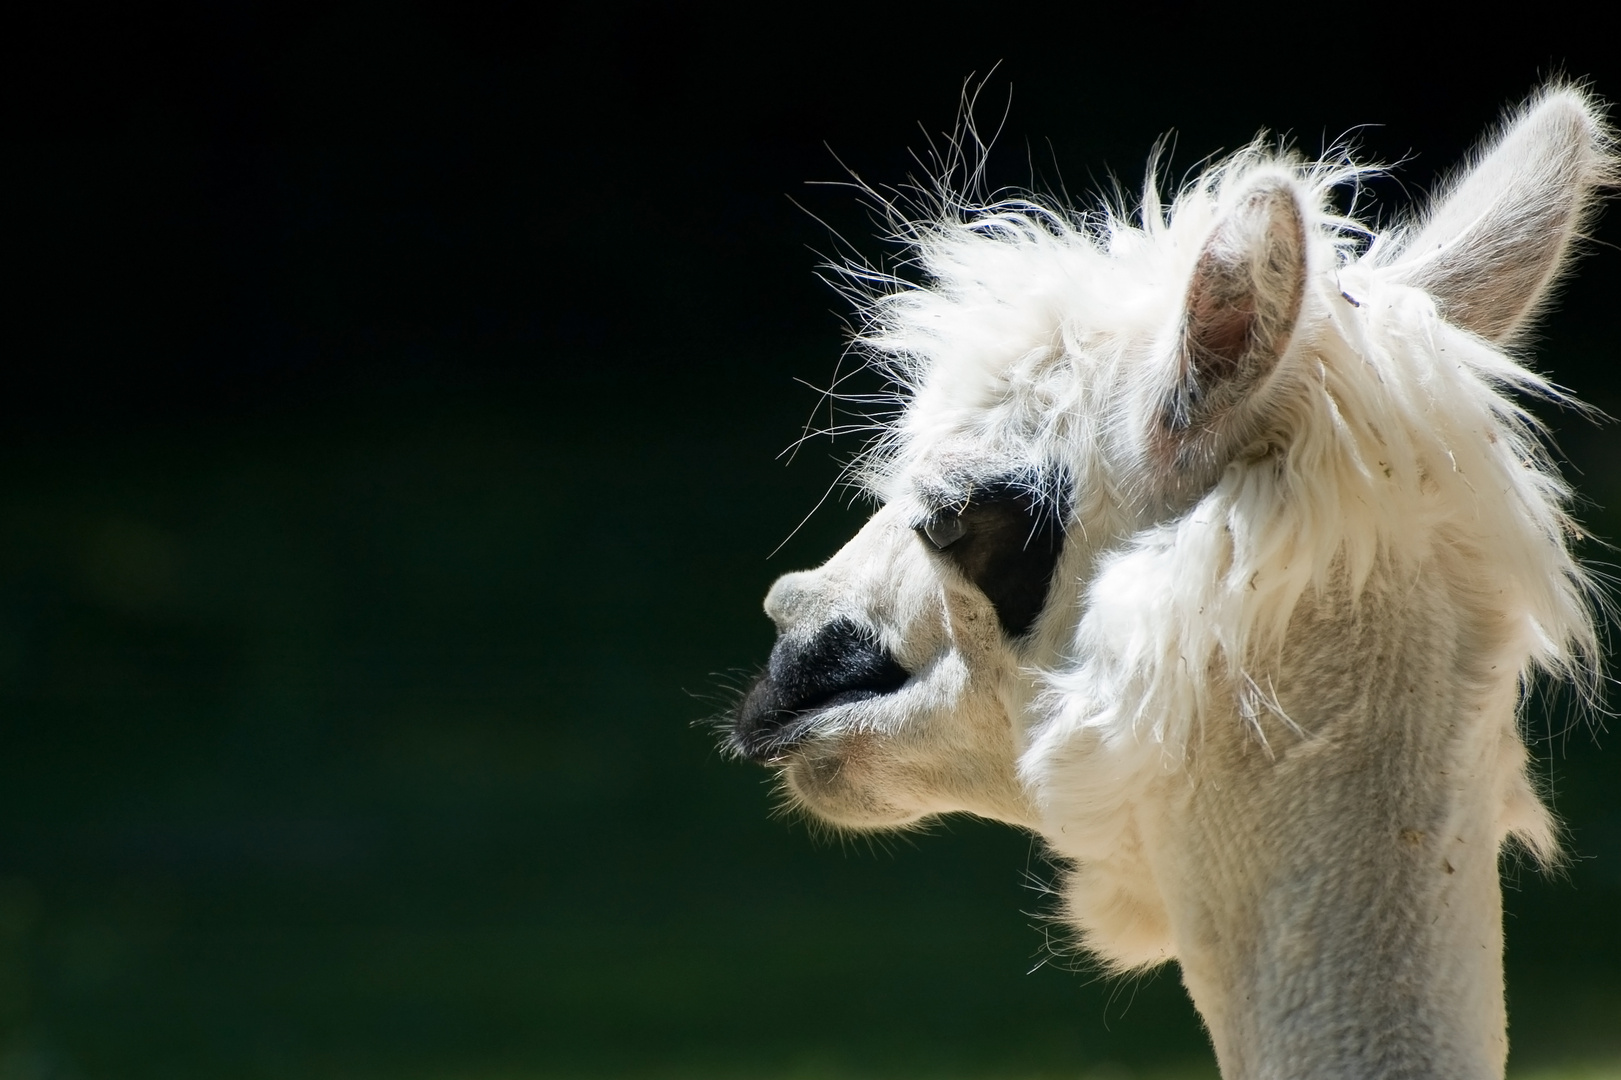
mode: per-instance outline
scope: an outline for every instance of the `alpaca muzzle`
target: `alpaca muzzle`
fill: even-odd
[[[830,709],[891,694],[907,682],[911,676],[878,641],[871,631],[845,618],[826,625],[808,639],[784,635],[774,645],[766,670],[746,694],[738,710],[728,741],[731,750],[756,762],[769,762],[791,751],[814,731],[820,717]]]

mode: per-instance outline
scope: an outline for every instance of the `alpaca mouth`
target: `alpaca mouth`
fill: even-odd
[[[739,755],[760,764],[778,764],[815,736],[824,716],[833,710],[884,696],[893,690],[868,687],[853,687],[839,690],[820,699],[800,703],[789,709],[768,700],[775,696],[767,675],[759,680],[744,699],[727,740],[728,748]]]
[[[755,762],[768,763],[786,756],[813,736],[828,711],[894,693],[907,683],[912,675],[880,644],[872,630],[842,617],[826,624],[808,637],[784,636],[775,644],[765,672],[757,679],[740,704],[727,741],[731,750]]]

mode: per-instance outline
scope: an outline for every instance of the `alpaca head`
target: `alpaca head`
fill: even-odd
[[[1546,467],[1533,422],[1504,391],[1554,392],[1501,351],[1534,317],[1584,221],[1608,163],[1592,105],[1578,90],[1554,89],[1537,98],[1414,225],[1382,234],[1333,210],[1330,196],[1359,172],[1249,149],[1211,170],[1163,207],[1151,188],[1138,212],[1083,215],[1026,202],[1003,203],[905,225],[927,280],[870,298],[860,348],[898,387],[905,407],[861,461],[861,481],[881,508],[825,566],[778,579],[764,605],[780,633],[767,668],[740,705],[727,738],[737,753],[780,769],[791,796],[815,816],[842,827],[886,827],[958,810],[1053,831],[1068,809],[1055,773],[1127,742],[1173,760],[1218,697],[1264,713],[1269,659],[1278,656],[1301,598],[1340,582],[1353,599],[1382,566],[1490,546],[1482,571],[1505,574],[1505,654],[1557,667],[1592,644],[1578,569],[1566,549],[1565,489]]]

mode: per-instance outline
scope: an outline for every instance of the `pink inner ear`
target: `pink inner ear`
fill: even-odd
[[[1208,255],[1201,263],[1190,291],[1186,340],[1188,357],[1196,376],[1221,380],[1236,376],[1242,362],[1251,348],[1256,318],[1256,301],[1252,292],[1232,287],[1231,275],[1211,265]]]
[[[1253,389],[1270,370],[1289,341],[1304,295],[1306,234],[1302,209],[1293,190],[1283,181],[1273,177],[1258,184],[1218,226],[1197,261],[1185,300],[1184,371],[1194,390],[1208,395],[1227,383],[1229,404]]]

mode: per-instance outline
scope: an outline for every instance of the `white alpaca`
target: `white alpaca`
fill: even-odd
[[[1021,201],[908,225],[927,283],[873,297],[860,345],[900,387],[905,408],[864,460],[863,479],[882,509],[821,569],[781,577],[765,603],[781,634],[766,671],[741,704],[728,740],[739,753],[779,768],[794,799],[822,820],[852,828],[897,826],[961,810],[1035,829],[1071,866],[1065,911],[1092,950],[1118,970],[1177,960],[1227,1078],[1501,1077],[1506,1054],[1498,855],[1509,835],[1546,860],[1556,850],[1552,824],[1528,780],[1516,709],[1535,670],[1581,679],[1597,660],[1588,580],[1571,554],[1567,494],[1516,394],[1560,396],[1510,352],[1544,302],[1614,168],[1609,136],[1592,99],[1561,85],[1538,94],[1415,224],[1380,234],[1329,209],[1330,191],[1357,171],[1249,149],[1210,171],[1163,208],[1150,186],[1136,223],[1113,211],[1090,218]]]

